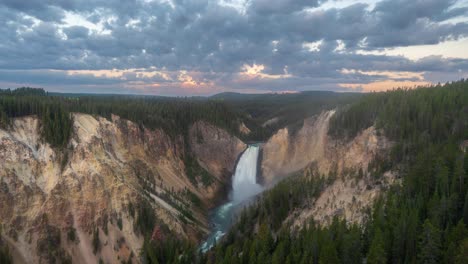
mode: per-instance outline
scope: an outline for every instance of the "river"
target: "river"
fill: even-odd
[[[227,231],[232,224],[238,210],[248,201],[254,196],[263,191],[263,187],[257,183],[257,166],[260,147],[256,145],[249,145],[248,147],[241,156],[236,166],[235,172],[232,178],[232,190],[229,195],[229,200],[224,204],[214,209],[211,215],[212,232],[204,243],[200,246],[200,251],[205,252],[211,248]]]

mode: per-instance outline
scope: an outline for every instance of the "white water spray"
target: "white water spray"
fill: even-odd
[[[258,184],[256,180],[257,176],[257,167],[259,151],[259,147],[254,145],[250,145],[241,156],[237,164],[232,180],[232,191],[230,195],[230,201],[217,208],[212,218],[213,229],[211,234],[201,246],[200,251],[205,252],[211,248],[225,233],[232,223],[236,206],[262,191],[262,186]]]
[[[242,155],[236,167],[235,173],[232,179],[232,191],[231,198],[234,203],[239,203],[263,191],[261,185],[257,184],[257,166],[259,151],[259,147],[254,145],[250,145],[247,149]]]

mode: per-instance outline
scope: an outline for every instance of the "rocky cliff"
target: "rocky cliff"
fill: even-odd
[[[284,177],[296,172],[309,176],[313,174],[334,177],[333,182],[325,190],[318,199],[309,202],[307,206],[291,216],[290,220],[294,220],[296,226],[303,223],[312,216],[317,222],[328,223],[336,215],[341,216],[352,222],[360,222],[364,211],[368,208],[383,189],[395,181],[395,174],[388,171],[382,179],[377,180],[372,177],[369,168],[375,160],[386,155],[392,143],[372,126],[362,131],[353,139],[349,141],[336,140],[328,136],[328,128],[330,119],[336,111],[326,111],[317,116],[305,119],[301,127],[295,131],[290,128],[283,128],[271,137],[263,146],[263,158],[261,164],[263,180],[266,185],[270,185]]]
[[[200,238],[207,230],[206,209],[213,205],[213,197],[229,180],[229,176],[234,169],[236,159],[246,146],[241,141],[223,130],[204,122],[198,122],[192,126],[188,142],[181,136],[172,138],[160,129],[150,130],[113,115],[112,120],[83,114],[74,114],[74,132],[67,151],[54,149],[40,139],[40,122],[34,116],[15,119],[11,128],[0,132],[0,222],[2,226],[2,236],[13,250],[14,259],[20,263],[33,263],[72,259],[74,263],[97,263],[100,258],[107,263],[115,263],[125,260],[138,261],[137,257],[144,238],[135,227],[138,216],[136,212],[142,203],[149,203],[157,218],[156,226],[167,226],[172,234],[189,239]],[[217,179],[200,184],[203,169],[191,170],[186,163],[188,153],[192,153],[198,162],[189,166],[201,166],[210,173],[204,177],[213,177]],[[196,174],[187,176],[187,171]]]
[[[347,169],[362,169],[367,170],[368,165],[376,155],[381,154],[388,150],[391,144],[385,137],[380,135],[378,131],[372,126],[362,132],[349,142],[345,142],[333,139],[328,136],[328,129],[330,118],[334,115],[335,111],[326,111],[317,116],[312,117],[305,119],[301,127],[295,131],[288,127],[281,129],[266,142],[263,147],[263,157],[261,165],[263,179],[266,184],[270,184],[291,173],[301,170],[311,163],[315,163],[320,173],[326,175],[335,169],[337,173]]]
[[[203,121],[198,121],[189,130],[191,148],[202,167],[208,171],[211,175],[215,176],[217,180],[225,182],[229,179],[236,164],[237,158],[241,152],[246,149],[247,145],[237,138],[230,136],[229,133],[224,130],[211,125]]]

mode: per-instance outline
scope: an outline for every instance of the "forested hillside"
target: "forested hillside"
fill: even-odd
[[[464,139],[468,139],[468,80],[461,81],[419,89],[397,89],[389,92],[379,93],[372,93],[364,97],[360,101],[342,109],[331,121],[329,134],[336,138],[351,138],[364,129],[375,124],[377,128],[382,130],[386,136],[397,143],[392,160],[397,162],[414,157],[420,150],[433,144],[456,143]]]
[[[43,89],[23,88],[19,88],[14,90],[0,90],[0,127],[6,127],[10,125],[12,118],[30,115],[38,115],[42,122],[42,137],[54,147],[65,147],[70,137],[72,123],[70,115],[66,108],[63,105],[65,99],[49,97]]]
[[[468,82],[463,80],[449,84],[411,90],[405,89],[369,94],[340,110],[331,122],[329,134],[337,140],[352,138],[364,129],[374,124],[390,139],[395,142],[391,156],[373,163],[378,169],[371,177],[378,179],[384,171],[391,169],[397,172],[401,179],[374,203],[373,209],[369,211],[363,225],[350,225],[337,217],[330,226],[322,226],[312,221],[302,229],[294,229],[284,221],[294,209],[300,209],[306,201],[314,198],[325,186],[334,181],[333,177],[323,178],[318,175],[302,175],[287,179],[263,195],[256,203],[245,210],[229,233],[214,249],[198,258],[199,263],[361,263],[365,261],[369,263],[468,263],[468,153],[466,148],[468,136]],[[183,253],[184,258],[176,258],[182,253],[154,255],[148,246],[145,251],[147,262],[191,262],[190,251]],[[166,248],[161,245],[153,245],[154,249],[165,252]]]
[[[207,98],[198,97],[180,98],[145,96],[99,95],[89,95],[48,93],[41,89],[24,87],[12,90],[0,90],[0,126],[4,127],[10,124],[12,118],[29,115],[38,115],[41,119],[43,127],[43,138],[54,147],[62,148],[66,146],[70,137],[71,127],[70,112],[77,112],[102,116],[108,118],[113,114],[132,121],[151,129],[160,128],[172,136],[183,135],[188,132],[188,127],[196,121],[203,120],[222,128],[245,140],[252,141],[261,141],[265,140],[280,128],[289,125],[297,125],[306,117],[320,113],[320,111],[351,103],[362,95],[351,93],[315,92],[304,92],[296,94],[263,94],[253,95],[229,93],[220,94]],[[251,132],[247,134],[239,133],[239,126],[243,121]]]
[[[107,263],[115,263],[119,257],[126,260],[138,258],[138,253],[145,238],[150,239],[155,228],[170,237],[178,237],[194,242],[201,238],[207,231],[207,210],[216,204],[228,182],[238,156],[246,145],[234,135],[238,132],[239,118],[222,103],[198,99],[121,96],[81,96],[51,95],[40,89],[21,88],[3,91],[0,97],[2,124],[0,128],[0,236],[0,263],[7,262],[11,255],[14,261],[29,263],[69,261],[73,257],[73,262],[96,263],[101,258]]]
[[[447,84],[415,89],[397,89],[392,91],[362,95],[324,95],[315,101],[311,95],[254,95],[246,99],[243,95],[223,94],[206,100],[197,98],[185,99],[108,96],[103,97],[83,96],[51,96],[42,90],[28,88],[2,91],[0,95],[0,126],[9,126],[13,117],[35,114],[41,118],[43,138],[56,148],[66,148],[71,131],[71,112],[82,112],[108,117],[115,114],[149,128],[163,128],[170,136],[186,135],[189,126],[197,120],[204,120],[226,129],[234,134],[239,134],[239,123],[244,122],[252,131],[252,135],[245,135],[244,139],[258,140],[263,139],[282,126],[293,124],[325,109],[339,108],[337,113],[331,118],[328,135],[337,142],[350,140],[372,125],[393,143],[390,155],[372,161],[372,173],[367,176],[377,183],[386,171],[394,171],[400,179],[384,193],[368,211],[362,225],[351,224],[337,216],[328,227],[312,221],[301,228],[291,225],[287,220],[291,213],[304,208],[305,204],[316,199],[325,188],[334,182],[336,175],[321,175],[314,172],[300,172],[275,186],[242,212],[230,231],[215,247],[205,254],[199,253],[195,245],[163,233],[166,237],[165,242],[149,239],[151,234],[147,234],[141,254],[146,263],[363,263],[467,263],[468,259],[468,129],[468,81],[464,80]],[[152,214],[149,215],[146,233],[150,232]],[[8,253],[1,251],[0,259]]]
[[[211,99],[223,102],[230,106],[234,110],[244,117],[243,120],[252,131],[248,138],[249,140],[263,141],[267,140],[277,130],[286,126],[299,126],[305,118],[318,114],[325,109],[332,109],[338,106],[349,104],[363,95],[359,93],[337,93],[326,91],[305,91],[305,92],[286,94],[251,94],[223,93],[212,96]]]
[[[48,95],[43,89],[25,88],[20,88],[13,90],[0,90],[0,125],[4,127],[10,123],[11,118],[29,115],[38,115],[42,120],[44,139],[55,147],[64,147],[68,142],[72,125],[70,113],[75,112],[85,113],[102,116],[108,118],[113,114],[132,121],[151,129],[160,128],[172,136],[185,134],[191,124],[198,120],[203,120],[226,129],[234,134],[238,134],[238,127],[239,117],[223,103],[206,100],[177,98],[116,96],[77,96],[67,97],[63,95]]]

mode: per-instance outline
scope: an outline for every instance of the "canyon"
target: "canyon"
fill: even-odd
[[[209,233],[211,228],[208,212],[227,198],[238,159],[248,145],[225,130],[203,121],[198,121],[191,125],[186,137],[181,136],[171,137],[161,129],[151,130],[114,115],[109,119],[75,112],[73,116],[73,134],[67,151],[58,151],[40,139],[40,121],[34,116],[16,118],[9,130],[0,130],[0,160],[3,165],[0,169],[0,189],[2,236],[11,246],[14,259],[18,263],[46,262],[52,259],[72,259],[74,263],[95,263],[100,260],[111,263],[121,261],[139,262],[138,255],[143,243],[143,236],[135,227],[137,219],[133,209],[143,202],[150,204],[157,217],[156,227],[163,225],[169,227],[169,232],[183,239],[199,241]],[[336,111],[325,111],[318,115],[305,119],[300,129],[288,127],[279,130],[260,147],[259,180],[267,189],[289,175],[296,173],[307,175],[313,171],[326,176],[334,173],[339,178],[324,191],[318,199],[310,202],[304,210],[295,212],[290,217],[297,227],[312,217],[325,225],[337,214],[352,222],[360,222],[364,210],[368,208],[385,187],[395,182],[395,175],[388,171],[385,182],[375,184],[367,176],[354,181],[350,181],[351,173],[361,170],[366,176],[369,163],[377,156],[384,155],[392,144],[373,127],[369,127],[349,142],[343,142],[330,138],[327,134],[329,121]],[[187,175],[188,154],[194,159],[195,165],[200,167],[194,175]],[[242,123],[239,133],[247,133],[248,128]],[[97,238],[100,245],[97,251],[93,242]],[[60,245],[51,251],[50,246],[54,243]]]
[[[384,178],[377,180],[371,178],[370,165],[377,158],[385,157],[393,144],[373,126],[362,131],[354,138],[346,142],[328,136],[329,123],[336,110],[330,110],[304,120],[299,129],[292,129],[288,127],[281,129],[263,145],[261,167],[263,184],[270,187],[288,175],[298,174],[304,177],[310,177],[314,175],[321,175],[325,177],[333,177],[333,182],[327,186],[318,199],[310,201],[302,208],[291,215],[288,220],[293,222],[295,226],[300,226],[311,219],[323,224],[330,224],[334,216],[339,216],[351,223],[361,223],[366,210],[370,208],[383,190],[398,181],[396,173],[391,171],[384,172]]]
[[[170,232],[185,239],[197,240],[204,236],[209,229],[205,211],[212,206],[233,170],[238,156],[245,148],[245,144],[222,129],[203,122],[194,123],[189,132],[189,142],[185,142],[183,137],[170,138],[163,130],[150,130],[114,115],[110,120],[100,117],[75,113],[73,117],[73,134],[68,151],[57,151],[41,140],[39,119],[33,116],[16,118],[9,130],[0,130],[0,199],[2,206],[0,210],[0,221],[3,227],[2,237],[11,245],[13,257],[17,263],[32,263],[47,262],[53,259],[72,258],[74,263],[97,263],[99,259],[111,263],[129,259],[136,262],[144,237],[135,230],[135,207],[143,201],[148,202],[156,213],[157,219],[170,228]],[[184,162],[189,146],[199,164],[209,172],[210,179],[204,184],[199,175],[187,176]],[[99,251],[93,250],[92,239],[95,231],[100,242]]]

